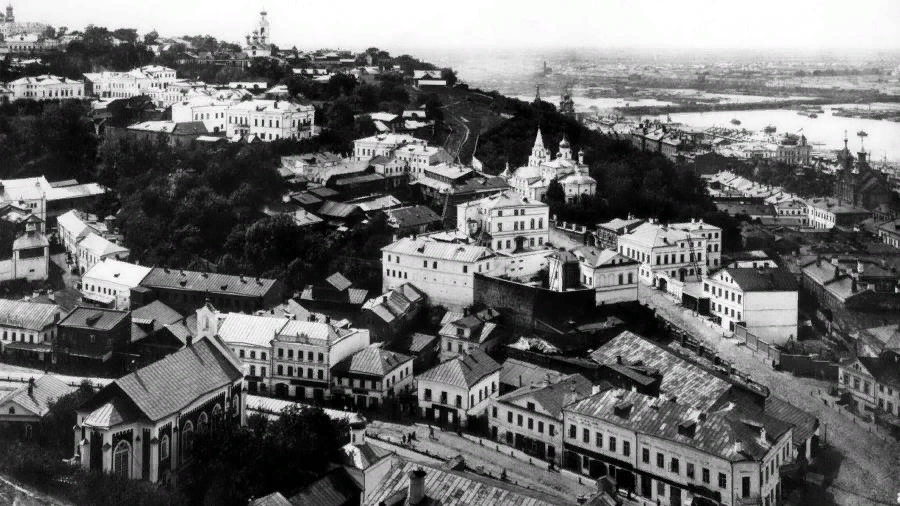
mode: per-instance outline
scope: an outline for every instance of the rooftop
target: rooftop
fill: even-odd
[[[229,313],[223,316],[218,331],[219,337],[228,344],[241,344],[268,348],[275,335],[286,325],[289,320],[283,317],[250,315],[239,313]]]
[[[152,269],[148,267],[138,265],[109,258],[107,258],[91,267],[84,275],[83,279],[93,281],[108,282],[131,287],[137,287],[145,279]]]
[[[114,328],[122,321],[129,317],[130,313],[127,311],[94,307],[78,306],[59,322],[59,326],[86,328],[101,330],[110,330]]]
[[[512,403],[522,406],[522,403],[532,402],[539,408],[541,413],[557,418],[562,418],[562,410],[565,406],[591,395],[593,384],[578,373],[560,378],[551,378],[529,384],[521,387],[498,398],[497,402]]]
[[[277,284],[277,280],[273,279],[259,278],[203,272],[188,271],[158,267],[154,267],[140,283],[143,287],[203,292],[221,294],[232,294],[253,297],[262,297],[269,293]]]
[[[5,299],[0,299],[0,325],[15,327],[31,330],[39,331],[58,320],[60,309],[56,304],[51,304],[21,301]]]
[[[412,360],[413,357],[386,350],[379,346],[370,346],[357,352],[338,363],[333,366],[333,371],[344,373],[374,376],[381,378],[385,376],[395,369]]]
[[[416,378],[420,381],[429,381],[461,387],[467,389],[474,385],[484,377],[500,370],[501,366],[479,348],[473,348],[470,352],[456,357],[440,364],[424,372]]]
[[[731,277],[738,286],[745,292],[768,292],[797,291],[798,289],[795,278],[785,268],[729,268],[724,269]]]
[[[27,384],[0,397],[0,406],[9,402],[13,402],[19,405],[38,416],[46,415],[53,402],[77,389],[68,385],[64,382],[56,377],[51,375],[45,375],[36,379],[31,393],[29,393],[29,385]]]
[[[441,218],[432,210],[426,206],[422,205],[415,205],[399,208],[386,210],[387,219],[389,226],[400,228],[412,228],[441,222]]]
[[[434,241],[425,237],[410,238],[406,237],[382,248],[382,252],[422,257],[430,259],[463,262],[475,262],[492,258],[494,255],[493,251],[486,247],[463,244]]]

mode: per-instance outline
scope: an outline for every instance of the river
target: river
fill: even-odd
[[[896,162],[900,161],[900,123],[883,120],[864,119],[832,116],[832,106],[824,106],[825,114],[820,114],[815,119],[800,115],[796,111],[779,109],[771,110],[736,111],[724,111],[693,113],[677,113],[669,115],[672,121],[703,128],[718,126],[729,128],[736,128],[730,121],[737,118],[741,123],[740,127],[761,132],[768,125],[776,126],[778,134],[788,132],[797,133],[802,129],[809,141],[819,150],[839,150],[843,148],[844,131],[848,133],[850,151],[855,153],[859,150],[861,141],[856,132],[862,130],[869,133],[863,142],[872,159],[879,162],[886,157],[888,161]],[[661,114],[660,119],[665,120],[666,116]]]

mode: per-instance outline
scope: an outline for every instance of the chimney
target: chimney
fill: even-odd
[[[767,441],[766,436],[766,431],[764,427],[761,427],[760,430],[760,441],[764,443]]]
[[[354,445],[361,445],[365,444],[366,430],[365,432],[366,425],[364,421],[360,420],[350,424],[351,434],[351,443]]]
[[[423,502],[425,498],[424,482],[427,474],[422,468],[408,472],[409,482],[409,487],[407,499],[408,504],[414,506]]]
[[[29,397],[32,397],[35,384],[35,381],[33,377],[30,377],[28,383],[28,393]]]
[[[623,359],[621,355],[618,355],[616,356],[617,364],[623,364]]]
[[[741,453],[743,450],[743,445],[741,441],[736,441],[734,444],[734,452],[737,453]]]
[[[193,343],[193,336],[189,334],[186,337],[186,345],[187,347],[191,347]]]
[[[329,324],[331,323],[331,317],[327,315],[325,315],[325,319],[324,323]]]

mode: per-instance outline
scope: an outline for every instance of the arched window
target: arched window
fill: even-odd
[[[198,432],[202,433],[206,433],[208,426],[208,415],[204,412],[200,414],[198,419],[197,428]]]
[[[160,446],[160,459],[164,460],[169,458],[170,450],[170,440],[168,435],[164,435],[161,439],[159,444]]]
[[[187,422],[184,426],[182,430],[182,446],[183,452],[181,453],[185,456],[189,456],[193,448],[193,439],[194,433],[193,425],[191,422]]]
[[[129,468],[131,457],[131,446],[127,441],[123,440],[116,445],[113,457],[113,474],[120,477],[127,478],[129,477]]]
[[[222,409],[220,405],[216,404],[212,411],[212,416],[213,430],[217,430],[221,428],[222,420]]]

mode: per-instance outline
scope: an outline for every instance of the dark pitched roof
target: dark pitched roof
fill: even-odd
[[[418,379],[453,385],[468,389],[486,376],[500,370],[500,365],[479,348],[473,348],[470,352],[440,364],[420,375]]]
[[[385,211],[390,226],[395,226],[399,228],[416,227],[440,222],[441,218],[434,211],[427,207],[422,205],[417,205],[413,206],[405,207]]]
[[[141,281],[141,286],[147,287],[226,294],[234,294],[253,297],[260,297],[266,295],[277,283],[276,279],[257,278],[204,272],[188,271],[156,267]]]
[[[155,421],[178,411],[202,396],[224,387],[243,377],[242,366],[229,349],[216,337],[202,340],[162,359],[114,381],[95,396],[96,402],[89,401],[84,409],[97,409],[97,404],[107,397],[104,391],[119,391],[133,403],[145,418]]]
[[[61,397],[73,392],[75,388],[68,385],[56,377],[51,375],[45,375],[36,379],[31,394],[29,394],[29,385],[27,384],[0,397],[0,406],[9,401],[12,401],[40,417],[44,415],[49,411],[50,405]]]
[[[859,362],[865,367],[876,380],[879,384],[891,385],[896,388],[900,388],[900,363],[896,361],[892,352],[884,352],[878,357],[858,357]]]
[[[404,363],[413,359],[413,357],[386,350],[379,346],[370,346],[359,351],[341,361],[332,368],[336,371],[344,373],[359,374],[382,377],[386,375]]]
[[[541,407],[544,412],[553,417],[561,417],[563,407],[591,395],[592,391],[592,385],[590,381],[577,373],[554,381],[542,381],[521,387],[498,398],[497,402],[516,403],[521,406],[521,402],[532,402]]]
[[[343,506],[350,503],[361,491],[355,481],[350,477],[345,469],[339,467],[331,471],[324,476],[303,489],[289,499],[292,506]]]
[[[132,311],[132,322],[138,324],[152,324],[155,331],[162,327],[176,322],[183,319],[182,315],[161,301],[157,300]]]
[[[209,132],[202,121],[195,122],[186,122],[176,123],[171,133],[181,135],[207,135]]]
[[[500,375],[500,383],[517,387],[521,387],[549,379],[553,382],[560,380],[564,375],[554,370],[541,367],[518,359],[510,358],[503,363]]]
[[[129,311],[92,307],[78,306],[58,323],[61,326],[98,329],[99,330],[110,330],[117,326],[121,321],[127,319],[129,315]]]
[[[761,269],[751,268],[726,268],[725,271],[733,278],[735,283],[745,292],[763,292],[786,291],[797,291],[797,284],[794,277],[784,268],[779,267],[777,268],[765,268]]]
[[[301,205],[311,205],[323,203],[323,199],[309,192],[303,192],[296,194],[292,195],[290,198]]]
[[[330,188],[324,187],[319,187],[315,188],[312,188],[306,191],[322,199],[327,199],[339,195],[339,192]]]
[[[249,506],[292,506],[291,502],[280,493],[276,491],[272,493],[254,500],[250,500]]]
[[[352,204],[347,204],[330,200],[326,200],[318,210],[318,214],[328,217],[341,218],[347,218],[358,212],[361,212],[360,208],[356,205]]]

